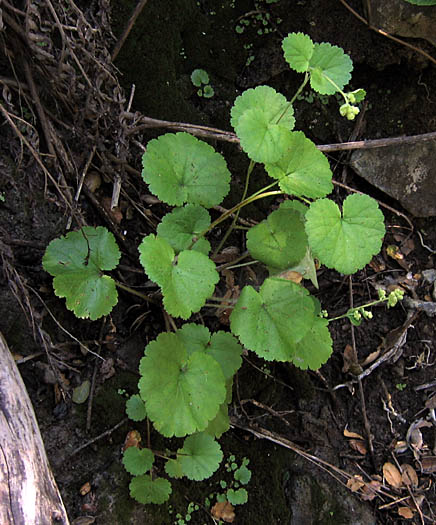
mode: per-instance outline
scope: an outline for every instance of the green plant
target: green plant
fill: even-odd
[[[243,346],[269,361],[290,361],[302,369],[318,369],[332,353],[332,340],[319,301],[302,286],[289,278],[310,279],[317,287],[315,257],[321,263],[344,274],[351,274],[364,267],[380,249],[385,230],[382,214],[374,200],[366,195],[354,194],[345,199],[341,208],[326,197],[332,190],[332,173],[327,159],[301,131],[292,131],[295,123],[293,104],[308,82],[314,91],[322,95],[340,94],[344,101],[339,112],[351,120],[358,111],[357,103],[364,95],[363,89],[345,93],[344,87],[351,78],[352,62],[341,48],[325,43],[315,45],[307,35],[293,32],[283,40],[283,50],[290,67],[304,75],[304,81],[290,101],[270,87],[262,86],[247,90],[237,98],[231,111],[231,123],[249,160],[245,187],[239,203],[212,221],[207,209],[220,204],[229,191],[231,178],[224,158],[209,145],[186,133],[169,133],[149,142],[143,158],[143,177],[151,192],[174,209],[164,216],[155,234],[146,235],[139,247],[139,259],[149,278],[160,287],[164,307],[168,314],[186,320],[205,306],[220,307],[221,299],[212,295],[220,276],[210,255],[211,246],[205,235],[233,215],[233,221],[213,253],[220,253],[243,207],[259,199],[279,195],[288,198],[262,222],[247,231],[247,247],[252,257],[265,264],[270,274],[258,289],[248,285],[243,288],[230,317],[231,333],[220,331],[212,334],[203,324],[187,323],[173,333],[164,332],[147,345],[140,367],[139,393],[129,398],[126,408],[128,416],[136,422],[148,418],[164,437],[185,437],[183,446],[174,452],[132,447],[124,452],[123,464],[133,476],[130,486],[131,496],[143,503],[160,503],[168,499],[171,489],[169,480],[154,475],[153,466],[155,456],[165,460],[165,472],[170,477],[203,480],[218,468],[223,453],[215,439],[229,428],[228,405],[231,401],[233,376],[240,366]],[[141,295],[104,274],[116,267],[121,254],[112,235],[103,228],[86,227],[50,242],[43,259],[43,267],[53,276],[55,292],[77,316],[95,319],[110,312],[117,301],[116,287]],[[263,165],[272,182],[247,197],[249,182],[255,163]],[[244,499],[242,491],[229,494],[234,503]],[[362,310],[352,309],[346,315],[353,321]],[[386,296],[378,301],[392,301]]]
[[[191,81],[193,85],[199,88],[197,91],[198,96],[208,98],[214,97],[214,92],[213,88],[209,85],[209,75],[205,70],[201,69],[195,69],[191,74]]]
[[[401,391],[400,392],[404,390],[407,386],[407,384],[405,383],[398,383],[394,386],[396,386],[397,390]]]

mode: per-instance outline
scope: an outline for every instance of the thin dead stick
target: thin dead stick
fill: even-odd
[[[92,412],[94,396],[96,383],[97,374],[100,364],[97,359],[94,364],[94,367],[91,384],[88,400],[87,410],[86,427],[87,434],[91,428]],[[104,329],[106,325],[107,318],[105,317],[101,325],[99,335],[99,340],[101,340],[103,336]],[[98,355],[100,355],[101,347],[98,343]]]
[[[255,427],[241,424],[235,417],[230,417],[230,423],[232,427],[236,427],[248,432],[261,439],[265,439],[278,445],[288,449],[306,459],[328,473],[342,485],[347,488],[348,488],[341,477],[347,481],[353,478],[353,476],[332,464],[305,451],[289,440],[279,435],[261,427]],[[380,490],[379,493],[391,499],[395,499],[395,497],[387,492]]]
[[[414,312],[399,329],[395,329],[390,332],[386,338],[392,338],[392,341],[385,341],[385,345],[386,351],[374,362],[366,369],[354,379],[347,383],[340,384],[332,388],[333,391],[340,388],[349,387],[351,383],[354,383],[368,376],[384,362],[389,361],[401,348],[404,344],[406,339],[408,329],[417,317],[420,312]]]
[[[85,178],[88,172],[91,163],[95,154],[96,150],[96,145],[94,145],[89,156],[85,166],[83,170],[79,184],[75,195],[74,200],[77,203],[79,199]],[[66,229],[67,230],[69,230],[71,226],[73,216],[71,214],[67,222]]]
[[[127,417],[123,419],[120,422],[110,429],[106,430],[106,431],[90,440],[79,447],[70,454],[70,457],[75,455],[79,452],[91,445],[97,441],[111,434],[120,427],[128,421]]]
[[[127,24],[112,53],[111,59],[113,63],[114,62],[126,40],[136,20],[142,11],[146,4],[148,0],[140,0],[133,12]]]
[[[29,142],[22,134],[18,129],[7,110],[6,110],[2,104],[0,104],[0,110],[16,134],[19,138],[25,145],[28,149],[35,160],[42,170],[45,175],[47,176],[57,189],[62,199],[73,214],[79,225],[82,226],[83,222],[79,216],[75,212],[70,202],[63,192],[60,189],[56,181],[49,171],[46,168],[37,152]]]
[[[359,393],[360,397],[361,405],[361,409],[364,425],[365,430],[372,463],[374,470],[376,470],[376,466],[374,454],[374,450],[371,433],[371,427],[367,415],[365,398],[362,381],[358,378]],[[353,323],[350,323],[351,327],[351,334],[353,354],[354,363],[358,363],[358,359],[355,336],[355,332]],[[349,302],[350,308],[354,308],[353,292],[352,279],[352,275],[349,278]]]
[[[374,27],[370,22],[360,15],[352,8],[348,4],[345,0],[339,0],[344,6],[348,10],[357,18],[363,23],[368,26],[368,28],[376,32],[381,35],[409,48],[422,55],[435,64],[436,64],[436,59],[421,49],[411,44],[392,35],[381,29]],[[367,2],[369,9],[368,15],[370,16],[370,2]]]
[[[436,140],[436,132],[430,132],[424,134],[387,138],[356,141],[341,143],[322,145],[318,145],[317,147],[320,151],[327,152],[361,149],[372,149],[382,147],[386,147],[399,145],[410,144],[431,140]]]
[[[176,122],[154,119],[147,117],[141,117],[138,122],[136,113],[131,113],[125,112],[122,116],[127,119],[132,119],[141,124],[133,126],[127,131],[127,135],[131,135],[150,128],[167,128],[179,131],[185,131],[196,136],[201,136],[217,140],[239,144],[239,140],[235,133],[214,128],[186,123]],[[342,151],[360,149],[370,149],[382,147],[396,146],[402,144],[411,144],[431,140],[436,140],[436,132],[423,133],[425,134],[377,139],[373,139],[320,145],[315,146],[321,151],[326,152]]]

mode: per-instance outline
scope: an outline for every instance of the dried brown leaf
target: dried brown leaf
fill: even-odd
[[[79,491],[80,495],[83,496],[87,495],[91,490],[91,485],[89,481],[82,485],[82,486]]]
[[[363,455],[366,455],[367,451],[366,446],[364,441],[360,439],[351,439],[349,442],[350,447],[354,450]]]
[[[368,365],[374,361],[378,358],[380,354],[380,350],[379,349],[373,352],[372,352],[360,363],[362,367],[364,367]]]
[[[358,475],[355,475],[347,481],[347,486],[352,492],[356,492],[360,489],[365,486],[362,476]]]
[[[234,509],[231,503],[227,501],[222,502],[218,502],[212,507],[211,512],[212,516],[217,519],[222,520],[228,523],[232,523],[235,517]]]
[[[422,473],[430,474],[432,473],[436,473],[436,456],[426,456],[428,457],[423,457],[421,460],[421,469]]]
[[[365,485],[362,490],[362,499],[366,501],[371,501],[377,496],[377,492],[379,491],[381,487],[381,483],[378,481],[373,480],[369,483],[365,484]]]
[[[398,514],[402,517],[406,519],[412,519],[414,515],[414,510],[409,507],[399,507],[398,510]]]
[[[409,486],[409,485],[413,488],[417,487],[419,482],[417,474],[414,468],[409,464],[402,464],[401,466],[402,476],[402,480],[405,485]]]
[[[129,431],[126,437],[123,447],[123,451],[124,451],[128,448],[133,446],[138,448],[142,438],[141,437],[140,433],[136,430],[131,430],[133,431]]]
[[[358,364],[355,360],[355,358],[353,348],[351,345],[347,344],[344,350],[343,355],[344,364],[342,370],[343,373],[346,373],[351,370],[355,368]]]
[[[346,428],[345,428],[343,433],[345,437],[349,438],[353,438],[361,440],[365,440],[364,439],[360,434],[350,431]]]
[[[383,474],[388,484],[397,489],[402,487],[403,485],[402,477],[400,472],[396,466],[389,462],[386,462],[383,466]]]
[[[303,275],[299,272],[297,272],[292,270],[288,270],[281,273],[280,273],[278,277],[286,280],[291,281],[299,285],[303,278]]]

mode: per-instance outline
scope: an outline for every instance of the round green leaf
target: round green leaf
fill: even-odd
[[[232,489],[228,489],[226,495],[228,501],[233,505],[241,504],[245,504],[248,500],[248,494],[246,490],[247,489],[241,488],[237,490]]]
[[[328,327],[328,320],[316,316],[315,321],[303,339],[297,343],[295,353],[292,359],[293,364],[302,369],[307,369],[316,370],[330,358],[332,351],[332,341]]]
[[[241,95],[236,98],[234,105],[231,110],[231,123],[235,131],[241,116],[247,111],[251,109],[259,109],[265,114],[269,123],[274,124],[279,124],[287,129],[292,130],[295,124],[295,121],[293,108],[284,96],[268,86],[260,86],[244,91]]]
[[[178,331],[177,329],[176,335],[183,343],[187,350],[188,356],[195,352],[204,352],[208,345],[210,340],[210,331],[206,326],[193,323],[185,323]]]
[[[173,333],[161,333],[158,338],[147,346],[145,357],[141,360],[140,367],[141,378],[139,382],[140,395],[145,402],[148,418],[152,420],[157,430],[166,437],[181,436],[204,430],[217,413],[220,405],[224,401],[226,393],[224,377],[219,364],[211,357],[202,352],[195,352],[189,356],[185,346],[179,338]]]
[[[141,475],[143,476],[134,477],[131,481],[129,486],[130,492],[130,496],[140,503],[145,504],[153,503],[156,504],[161,504],[168,500],[171,493],[171,485],[169,481],[163,478],[157,478],[153,480],[150,475]]]
[[[204,306],[206,299],[212,295],[216,284],[219,280],[219,275],[213,262],[205,255],[197,251],[185,250],[176,256],[173,249],[165,239],[151,235],[145,237],[139,247],[140,255],[140,261],[150,279],[159,285],[162,290],[164,307],[170,315],[187,319],[194,312],[198,311]]]
[[[244,465],[241,466],[241,467],[234,472],[234,479],[245,485],[248,484],[251,478],[251,471]]]
[[[143,156],[143,169],[142,176],[152,192],[160,199],[170,205],[180,206],[186,203],[198,204],[206,207],[210,207],[220,204],[229,191],[230,173],[227,168],[224,158],[209,145],[187,133],[182,132],[174,134],[169,133],[150,141]]]
[[[220,446],[209,434],[201,433],[187,437],[184,442],[183,448],[178,450],[178,459],[182,467],[184,473],[190,480],[200,481],[211,476],[218,468],[223,456]]]
[[[220,365],[226,380],[231,380],[236,372],[240,367],[242,363],[241,355],[243,350],[241,346],[232,334],[222,331],[212,333],[211,341],[206,349],[206,353],[215,359]]]
[[[269,278],[264,281],[258,293],[250,286],[245,286],[230,317],[231,327],[232,332],[238,336],[245,347],[256,352],[259,356],[268,360],[287,361],[295,354],[295,346],[306,334],[314,322],[314,304],[306,289],[290,281],[273,278]]]
[[[301,33],[291,33],[282,41],[282,47],[285,59],[289,64],[291,68],[298,72],[307,72],[309,65],[314,49],[314,44],[308,35]]]
[[[206,98],[211,98],[213,97],[215,93],[213,88],[209,85],[206,85],[203,90],[203,96]]]
[[[208,74],[205,70],[201,69],[195,69],[191,74],[191,80],[194,86],[199,87],[203,84],[208,84],[209,82],[209,78]]]
[[[182,468],[182,467],[179,461],[174,459],[169,459],[165,464],[165,472],[170,476],[177,479],[181,478],[184,474]]]
[[[120,253],[114,237],[105,227],[85,227],[79,231],[69,232],[65,237],[61,237],[51,241],[47,248],[42,261],[44,269],[54,277],[53,283],[55,294],[59,297],[66,297],[66,307],[73,311],[77,317],[95,319],[110,313],[118,298],[115,283],[111,277],[102,274],[102,270],[113,270],[117,265],[120,257]]]
[[[279,185],[281,190],[291,195],[304,196],[312,199],[323,197],[332,191],[333,187],[331,180],[332,174],[327,158],[322,152],[317,149],[314,143],[305,137],[304,132],[290,132],[289,134],[287,146],[279,159],[276,163],[267,163],[265,167],[269,175],[274,178],[279,180]]]
[[[342,216],[338,207],[332,200],[322,199],[312,203],[306,215],[306,230],[311,248],[313,253],[323,264],[344,274],[351,274],[362,268],[369,263],[372,257],[380,251],[385,230],[382,214],[375,200],[366,195],[356,194],[347,197],[343,204]]]
[[[280,123],[272,122],[268,114],[264,111],[258,108],[253,108],[245,111],[239,119],[236,128],[236,133],[240,140],[241,147],[254,162],[271,163],[277,161],[287,146],[290,131]]]
[[[157,232],[158,236],[167,240],[174,250],[177,253],[190,248],[191,244],[196,241],[191,248],[207,255],[211,248],[209,242],[203,237],[197,240],[199,234],[210,226],[211,221],[209,213],[203,207],[196,205],[189,204],[182,208],[176,208],[171,212],[165,215],[157,228]]]
[[[129,473],[136,476],[143,474],[151,469],[154,461],[154,455],[152,451],[148,448],[140,449],[134,446],[132,446],[127,448],[124,452],[122,461],[125,468]]]
[[[228,411],[228,403],[226,399],[226,402],[222,403],[219,408],[218,412],[214,419],[210,421],[207,427],[204,432],[218,439],[222,436],[221,435],[228,431],[230,427],[230,421]]]
[[[327,95],[331,95],[344,88],[351,78],[351,73],[353,66],[351,59],[340,47],[334,46],[328,43],[322,43],[320,44],[315,44],[313,54],[310,60],[309,68],[310,72],[310,83],[313,89],[321,94]]]
[[[144,402],[138,394],[134,394],[128,399],[126,403],[126,412],[129,418],[134,421],[143,421],[146,417],[146,411]]]
[[[242,362],[241,356],[242,352],[242,347],[234,337],[229,333],[221,331],[211,334],[205,326],[192,323],[187,323],[175,333],[184,344],[190,356],[193,352],[204,352],[214,358],[220,365],[226,380],[230,380],[240,367]]]
[[[295,265],[304,257],[307,247],[307,238],[304,227],[304,223],[300,212],[291,207],[287,207],[285,203],[293,201],[285,201],[279,209],[271,213],[268,218],[252,228],[247,233],[247,247],[252,257],[262,262],[271,268],[271,271],[276,272],[289,268]]]

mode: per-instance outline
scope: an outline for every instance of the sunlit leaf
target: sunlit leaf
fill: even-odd
[[[292,359],[296,351],[296,343],[302,340],[314,323],[314,303],[308,294],[307,290],[290,281],[273,278],[269,278],[264,281],[258,293],[252,286],[245,286],[239,298],[230,317],[232,332],[238,336],[245,347],[256,352],[260,356],[268,360],[288,361]]]
[[[140,364],[140,375],[139,388],[141,397],[145,402],[147,415],[161,434],[168,437],[175,436],[179,437],[199,431],[203,431],[207,426],[209,421],[215,417],[226,396],[225,380],[220,365],[210,356],[203,352],[194,352],[190,356],[184,344],[174,333],[161,333],[158,338],[147,346],[145,355]]]
[[[223,157],[208,144],[187,133],[180,132],[175,134],[169,133],[150,141],[147,145],[147,149],[143,156],[143,169],[142,176],[152,192],[160,199],[170,205],[180,206],[186,203],[198,204],[208,208],[220,204],[229,191],[230,172]]]
[[[187,319],[192,313],[200,310],[204,305],[208,297],[212,296],[215,286],[219,279],[219,275],[215,268],[215,264],[203,253],[192,250],[185,250],[176,255],[169,242],[158,236],[150,235],[145,237],[139,247],[140,255],[140,261],[150,279],[159,285],[162,290],[164,307],[170,315]]]
[[[157,228],[157,232],[158,236],[168,241],[176,253],[189,249],[192,243],[192,249],[199,251],[207,255],[211,248],[209,242],[203,237],[197,240],[199,234],[208,228],[211,222],[209,213],[201,206],[189,204],[182,208],[176,208],[171,212],[165,215]]]
[[[218,468],[223,456],[220,446],[211,436],[205,433],[199,433],[186,438],[182,448],[178,450],[178,459],[184,473],[188,479],[200,481],[211,476]]]
[[[344,274],[351,274],[364,267],[380,249],[385,231],[383,216],[375,200],[366,195],[354,194],[346,198],[343,204],[342,215],[339,208],[332,200],[322,199],[312,203],[306,215],[306,231],[308,235],[309,243],[313,253],[323,264]]]
[[[331,180],[332,174],[328,161],[325,155],[317,149],[314,143],[305,137],[304,133],[300,132],[290,132],[287,145],[285,149],[277,162],[273,163],[267,163],[265,167],[269,175],[278,180],[281,190],[291,195],[302,196],[315,199],[325,196],[332,191],[333,187]]]
[[[54,277],[53,283],[55,294],[60,297],[66,297],[66,307],[73,311],[77,317],[95,320],[102,316],[110,313],[113,307],[117,303],[118,297],[114,280],[101,272],[114,269],[117,265],[120,257],[120,253],[113,234],[103,227],[92,228],[87,226],[78,231],[70,232],[64,237],[57,238],[50,242],[47,248],[42,261],[44,269]]]

